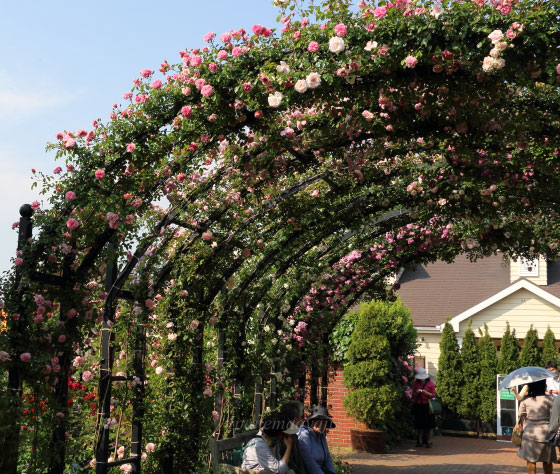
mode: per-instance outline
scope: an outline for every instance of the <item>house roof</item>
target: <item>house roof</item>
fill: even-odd
[[[513,285],[510,281],[510,264],[500,256],[491,256],[471,263],[465,256],[458,256],[452,264],[440,261],[426,265],[419,265],[415,271],[406,270],[399,280],[401,287],[398,292],[401,299],[410,309],[416,327],[434,327],[443,324],[448,317],[454,318],[460,316],[469,317],[469,312],[481,307],[482,303],[494,304],[492,298]],[[548,293],[554,297],[560,298],[560,262],[548,262],[548,286],[522,285],[514,290],[527,286],[530,291],[537,289]]]
[[[456,316],[449,321],[453,327],[454,331],[458,332],[460,323],[468,318],[521,289],[527,290],[539,297],[560,308],[560,299],[549,292],[531,282],[526,279],[520,279],[518,280],[496,294],[472,307],[460,314]],[[440,325],[440,329],[443,329],[443,325]]]

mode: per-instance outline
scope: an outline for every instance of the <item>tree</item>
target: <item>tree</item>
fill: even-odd
[[[506,374],[520,367],[519,356],[520,349],[519,344],[515,336],[515,328],[512,332],[508,321],[506,327],[506,329],[501,340],[500,355],[498,363],[498,373]]]
[[[478,418],[480,402],[480,358],[475,336],[470,325],[465,332],[460,354],[463,373],[464,382],[461,386],[461,398],[458,413],[467,418],[474,419]]]
[[[541,353],[540,349],[538,345],[538,334],[536,329],[531,325],[530,329],[528,330],[526,335],[524,341],[520,357],[520,363],[522,367],[529,366],[538,366],[541,361]]]
[[[480,399],[479,412],[478,416],[481,421],[492,421],[496,419],[496,378],[498,362],[496,348],[492,339],[489,334],[487,325],[484,325],[484,335],[479,339],[478,343],[480,362]]]
[[[438,361],[438,367],[437,392],[443,403],[452,411],[459,412],[461,406],[462,392],[462,388],[464,381],[462,369],[461,356],[459,350],[459,345],[455,333],[451,325],[448,320],[444,327],[440,343],[440,355]]]
[[[556,342],[554,333],[549,326],[544,336],[542,345],[541,358],[541,366],[546,367],[547,362],[551,361],[558,362],[558,350],[556,346]]]

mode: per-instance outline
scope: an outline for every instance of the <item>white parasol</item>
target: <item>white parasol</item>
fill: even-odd
[[[549,378],[555,377],[555,375],[546,369],[541,367],[529,366],[517,369],[508,374],[504,379],[499,386],[499,390],[503,389],[526,384]]]

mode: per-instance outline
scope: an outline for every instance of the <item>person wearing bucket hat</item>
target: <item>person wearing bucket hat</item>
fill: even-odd
[[[302,457],[308,474],[335,474],[335,469],[328,446],[325,433],[327,429],[332,429],[336,426],[329,415],[327,409],[321,406],[317,406],[312,409],[311,414],[301,427],[298,436],[300,447]]]
[[[425,444],[426,448],[430,448],[432,444],[433,429],[435,425],[435,416],[430,414],[429,405],[429,400],[436,395],[434,383],[430,380],[430,376],[425,368],[417,367],[412,392],[414,423],[417,433],[417,442],[416,446],[419,447]]]

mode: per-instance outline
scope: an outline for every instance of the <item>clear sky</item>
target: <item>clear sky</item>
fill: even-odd
[[[45,145],[55,140],[56,132],[64,130],[75,131],[80,128],[90,130],[92,120],[99,117],[106,120],[114,102],[121,103],[123,93],[129,91],[140,70],[147,68],[157,70],[165,58],[171,64],[180,62],[178,50],[204,46],[202,36],[209,31],[220,33],[242,27],[248,30],[256,23],[269,27],[274,27],[278,10],[272,6],[272,0],[113,0],[81,1],[56,0],[48,2],[42,0],[18,1],[0,0],[0,159],[2,166],[0,174],[0,272],[8,269],[17,246],[17,234],[10,225],[19,219],[19,206],[41,198],[37,191],[31,191],[31,168],[51,173],[58,164],[54,159],[54,154],[45,152]]]

